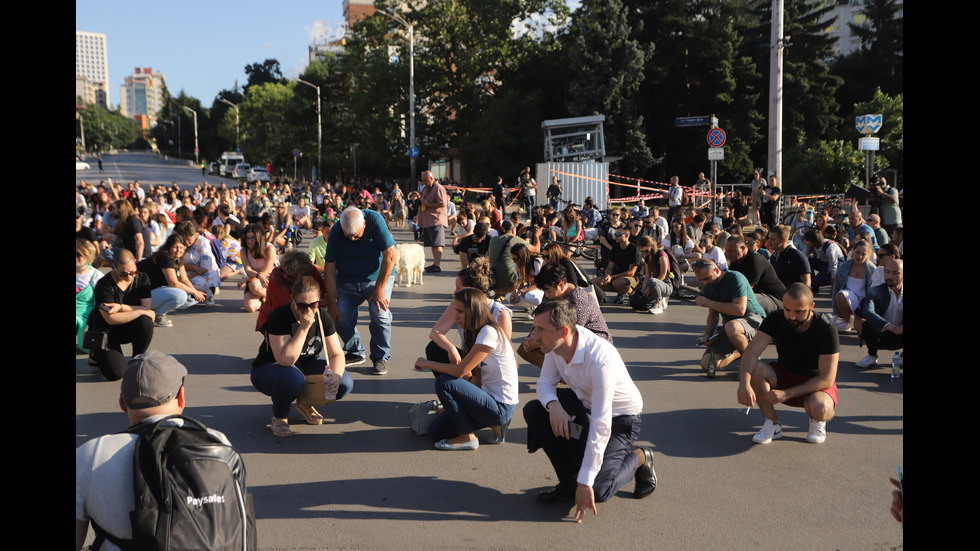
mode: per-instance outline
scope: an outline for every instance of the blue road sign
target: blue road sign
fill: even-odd
[[[711,125],[713,117],[707,116],[693,116],[691,117],[681,117],[675,118],[674,124],[676,127],[699,126]]]
[[[418,148],[416,147],[412,147],[408,150],[408,154],[412,159],[418,158],[419,154],[420,153]]]

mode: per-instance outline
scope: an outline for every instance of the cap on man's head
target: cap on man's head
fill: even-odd
[[[121,389],[122,397],[129,409],[143,409],[163,405],[175,399],[182,385],[187,372],[186,368],[173,357],[158,351],[150,350],[143,354],[134,357],[129,361],[122,378]]]

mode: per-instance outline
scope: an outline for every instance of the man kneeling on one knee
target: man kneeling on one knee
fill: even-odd
[[[790,285],[783,299],[783,312],[767,317],[745,351],[740,370],[740,381],[737,393],[739,403],[751,407],[757,401],[765,419],[762,429],[752,438],[755,443],[765,444],[782,437],[782,429],[774,406],[781,403],[791,406],[805,408],[810,419],[807,440],[812,443],[822,443],[826,438],[826,422],[833,418],[838,401],[836,377],[840,349],[837,328],[825,315],[817,315],[813,309],[814,301],[811,289],[803,283],[797,282]],[[772,341],[775,341],[778,358],[776,362],[763,362],[758,359]]]
[[[537,387],[537,399],[529,402],[522,410],[527,424],[529,453],[543,448],[551,463],[559,481],[557,486],[538,495],[539,502],[554,503],[575,497],[576,520],[580,522],[588,510],[597,515],[596,503],[608,500],[631,479],[635,480],[634,498],[644,498],[654,491],[657,481],[652,462],[653,450],[648,447],[633,447],[640,431],[640,416],[643,400],[616,348],[584,327],[576,325],[576,309],[566,300],[548,300],[534,310],[534,336],[545,356]],[[557,388],[559,381],[567,382],[567,387]]]

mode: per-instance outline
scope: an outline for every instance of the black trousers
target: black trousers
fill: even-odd
[[[589,427],[589,412],[570,388],[560,388],[557,393],[559,401],[566,412],[584,427],[580,439],[567,439],[554,435],[550,422],[550,412],[536,399],[526,404],[523,411],[527,427],[529,454],[542,448],[551,462],[559,481],[574,486],[586,451]],[[604,451],[601,468],[593,483],[593,491],[597,503],[609,500],[622,487],[634,478],[639,459],[633,451],[640,431],[640,417],[636,415],[625,415],[612,418],[612,433]]]
[[[131,343],[133,348],[132,355],[135,356],[144,353],[148,348],[152,339],[154,326],[152,317],[141,315],[125,324],[110,326],[107,349],[103,350],[93,350],[90,355],[97,363],[99,370],[108,381],[115,381],[121,379],[126,367],[126,360],[122,352],[121,345]]]
[[[879,349],[892,350],[899,350],[904,348],[903,343],[903,339],[904,335],[898,335],[886,330],[880,332],[867,323],[863,323],[862,329],[860,337],[865,342],[869,355],[877,356]]]

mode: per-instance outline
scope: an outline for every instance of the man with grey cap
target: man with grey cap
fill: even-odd
[[[90,521],[119,539],[132,539],[130,512],[135,511],[135,499],[133,487],[133,457],[137,435],[129,432],[106,435],[89,441],[76,450],[76,549],[82,549],[87,535]],[[130,360],[123,375],[119,400],[120,409],[127,414],[131,425],[142,423],[153,423],[167,415],[181,414],[185,406],[184,379],[187,374],[186,368],[174,358],[159,351],[151,350],[134,357]],[[230,444],[223,433],[209,429],[210,433],[226,444]],[[106,541],[101,549],[118,549],[110,541]],[[183,419],[174,419],[166,421],[180,427],[183,423]]]

